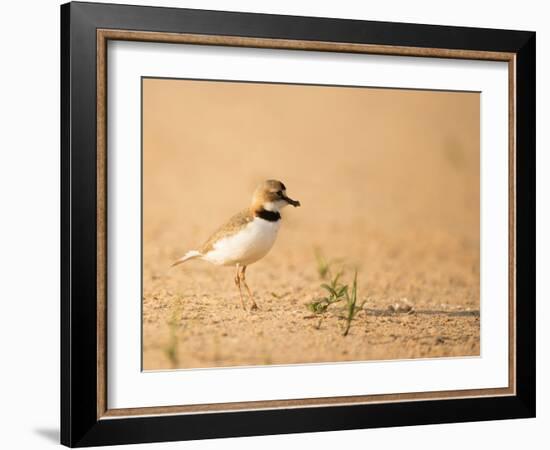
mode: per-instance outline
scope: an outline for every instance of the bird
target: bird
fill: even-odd
[[[246,288],[251,305],[250,310],[259,309],[251,290],[246,282],[246,270],[248,266],[264,257],[274,245],[281,222],[280,210],[289,205],[296,207],[301,206],[300,202],[287,196],[286,187],[281,181],[270,179],[259,184],[253,193],[250,206],[234,215],[223,225],[216,230],[198,249],[190,250],[182,257],[174,262],[171,267],[196,259],[200,259],[219,266],[236,266],[235,284],[238,289],[242,308],[246,310],[245,302],[243,298],[242,285]]]

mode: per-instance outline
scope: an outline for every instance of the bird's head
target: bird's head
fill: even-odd
[[[300,206],[300,202],[289,198],[286,193],[286,187],[281,181],[275,180],[266,180],[259,185],[254,192],[252,200],[252,205],[253,209],[263,209],[269,211],[273,211],[277,212],[289,204],[295,207]]]

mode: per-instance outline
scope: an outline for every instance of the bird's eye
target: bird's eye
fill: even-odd
[[[280,197],[284,196],[283,195],[283,192],[280,190],[275,193]]]

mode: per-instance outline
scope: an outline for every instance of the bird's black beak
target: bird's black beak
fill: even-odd
[[[281,197],[291,205],[295,207],[299,207],[300,206],[300,202],[296,200],[294,200],[290,198],[285,195],[285,196]]]

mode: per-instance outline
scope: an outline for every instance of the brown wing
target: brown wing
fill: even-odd
[[[233,234],[253,220],[253,217],[250,212],[250,209],[247,208],[231,217],[226,223],[214,232],[202,246],[199,251],[203,254],[205,254],[212,250],[215,242],[227,235]]]

